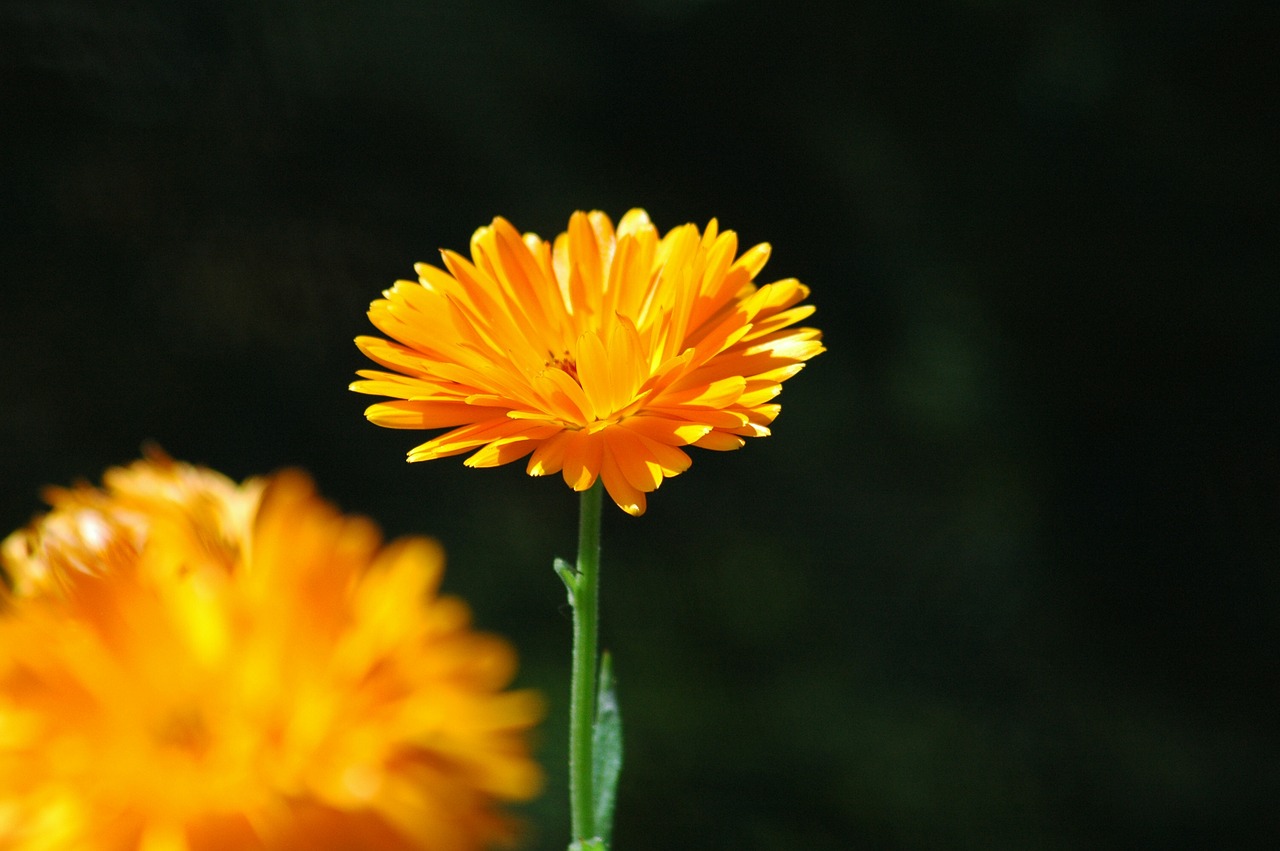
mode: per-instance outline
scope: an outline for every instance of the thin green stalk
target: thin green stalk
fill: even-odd
[[[589,840],[595,836],[593,793],[593,728],[596,700],[596,674],[598,666],[598,587],[600,560],[600,535],[603,486],[598,480],[594,486],[581,493],[578,553],[573,595],[573,618],[574,628],[570,720],[570,791],[573,840]]]

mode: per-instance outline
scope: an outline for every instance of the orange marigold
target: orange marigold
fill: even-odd
[[[703,233],[689,223],[660,236],[644,210],[632,209],[615,225],[602,212],[574,213],[567,229],[550,244],[533,234],[521,234],[502,217],[472,235],[470,259],[442,250],[445,269],[418,263],[419,282],[399,281],[368,311],[372,323],[393,340],[362,336],[355,341],[364,354],[393,372],[365,370],[351,390],[395,399],[368,407],[366,417],[382,427],[451,430],[409,451],[410,462],[475,451],[465,462],[472,467],[495,466],[529,456],[527,471],[536,476],[560,472],[574,491],[586,490],[600,477],[613,500],[631,515],[644,513],[647,494],[691,465],[685,445],[725,451],[742,447],[745,437],[764,436],[781,407],[772,401],[785,381],[823,350],[818,329],[792,327],[813,312],[812,306],[798,306],[809,290],[793,278],[757,286],[755,282],[771,251],[764,243],[737,255],[737,234],[719,230],[714,218]]]
[[[479,849],[514,836],[498,802],[531,798],[540,785],[540,771],[528,755],[525,737],[542,710],[536,694],[504,690],[514,674],[515,655],[505,641],[472,631],[464,603],[436,595],[444,558],[436,543],[415,537],[384,546],[372,522],[342,515],[315,496],[308,478],[295,472],[238,485],[216,473],[156,457],[106,474],[104,491],[84,486],[49,493],[55,510],[5,541],[2,558],[12,587],[0,590],[0,847],[17,851],[224,851],[228,849]]]

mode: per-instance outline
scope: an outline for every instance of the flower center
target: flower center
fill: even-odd
[[[176,750],[197,758],[203,756],[212,745],[212,735],[199,711],[193,708],[176,708],[165,716],[153,733],[156,744],[163,748]]]
[[[568,350],[564,350],[561,356],[557,356],[549,350],[548,355],[548,359],[544,365],[548,368],[557,368],[565,372],[576,382],[581,383],[578,376],[576,362]]]

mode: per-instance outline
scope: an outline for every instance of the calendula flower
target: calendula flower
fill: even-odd
[[[530,798],[541,782],[524,740],[542,710],[535,694],[505,690],[514,672],[515,656],[505,641],[473,631],[463,602],[436,594],[444,563],[438,545],[420,537],[384,545],[372,522],[342,515],[317,497],[305,475],[291,472],[238,485],[215,473],[156,457],[107,474],[103,491],[84,486],[49,493],[55,510],[5,541],[2,558],[13,587],[0,592],[0,848],[16,851],[222,851],[238,849],[479,849],[514,836],[500,802]]]
[[[604,213],[576,213],[554,243],[518,231],[502,217],[472,235],[470,259],[442,250],[444,269],[418,263],[419,282],[399,281],[371,306],[368,317],[391,340],[362,336],[355,342],[368,357],[391,371],[364,370],[352,390],[394,399],[369,406],[365,415],[375,424],[393,428],[450,430],[409,451],[410,462],[472,452],[465,464],[485,468],[525,458],[529,475],[561,474],[573,490],[584,491],[601,478],[612,499],[631,515],[644,513],[647,494],[691,465],[685,446],[731,451],[744,445],[746,437],[764,436],[780,408],[774,401],[785,381],[823,350],[818,329],[792,327],[814,311],[800,304],[809,290],[793,278],[761,285],[754,282],[770,254],[769,245],[760,244],[738,255],[737,235],[710,221],[704,233],[690,223],[660,235],[643,210],[628,211],[616,228]]]

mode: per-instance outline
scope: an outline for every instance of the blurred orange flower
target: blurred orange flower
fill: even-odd
[[[781,408],[772,401],[805,361],[823,351],[818,329],[791,327],[812,313],[811,306],[798,306],[809,290],[793,278],[759,286],[754,282],[771,252],[764,243],[737,255],[737,235],[710,222],[704,233],[689,223],[660,236],[644,210],[628,211],[616,228],[603,212],[574,213],[565,232],[549,243],[498,218],[472,235],[470,260],[443,250],[444,269],[418,263],[419,282],[399,281],[370,307],[370,320],[392,340],[363,336],[355,340],[363,353],[392,372],[364,370],[354,391],[393,398],[370,406],[365,415],[375,424],[393,428],[450,430],[410,451],[411,462],[475,451],[465,462],[471,466],[496,466],[528,456],[529,475],[561,474],[573,490],[587,490],[600,477],[613,500],[633,516],[644,513],[647,494],[691,464],[685,445],[725,451],[742,447],[745,437],[763,436]]]
[[[498,802],[531,798],[541,782],[524,740],[542,711],[536,694],[504,690],[514,674],[515,655],[505,641],[472,631],[464,603],[436,595],[444,558],[436,543],[416,537],[385,545],[369,520],[343,516],[317,497],[305,475],[291,472],[238,485],[215,472],[155,457],[106,474],[104,487],[50,491],[54,511],[4,541],[2,558],[11,587],[0,591],[0,847],[17,851],[132,849],[139,851],[224,851],[228,849],[479,849],[515,835]]]

